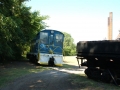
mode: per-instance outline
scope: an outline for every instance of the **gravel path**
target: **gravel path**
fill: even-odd
[[[6,86],[5,88],[1,89],[2,90],[77,90],[78,87],[77,87],[73,85],[72,84],[70,81],[70,73],[56,70],[49,70],[47,71],[46,71],[34,74],[31,74],[18,79]]]
[[[31,74],[21,77],[15,80],[7,85],[6,86],[6,87],[0,89],[1,90],[80,90],[80,86],[72,84],[71,79],[71,74],[77,74],[84,73],[84,70],[83,69],[79,69],[78,66],[73,66],[73,68],[71,69],[55,67],[49,67],[53,69],[49,70],[47,70],[42,72]]]

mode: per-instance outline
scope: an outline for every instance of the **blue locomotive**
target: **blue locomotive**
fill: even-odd
[[[61,32],[56,30],[46,29],[45,30],[41,30],[36,36],[35,39],[33,39],[31,43],[30,51],[31,52],[27,53],[27,57],[30,61],[41,64],[42,65],[49,65],[53,66],[54,65],[58,66],[62,66],[63,60],[63,48],[64,34]]]

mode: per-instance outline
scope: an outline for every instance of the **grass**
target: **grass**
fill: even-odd
[[[75,85],[79,88],[81,89],[79,90],[120,90],[120,87],[118,87],[112,84],[109,84],[98,81],[96,81],[89,79],[84,75],[78,75],[72,74],[70,77],[69,81],[74,85]]]

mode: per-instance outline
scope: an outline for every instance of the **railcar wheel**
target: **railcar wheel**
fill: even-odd
[[[88,78],[90,78],[90,71],[87,67],[87,69],[84,70],[86,71],[84,71]]]
[[[93,78],[92,73],[93,68],[88,68],[85,70],[85,74],[86,74],[88,78],[92,79]]]
[[[106,70],[104,71],[103,72],[101,77],[101,81],[108,83],[110,83],[111,79],[112,79],[108,71]]]
[[[93,79],[96,80],[100,80],[101,76],[101,74],[100,70],[96,70],[92,72]]]

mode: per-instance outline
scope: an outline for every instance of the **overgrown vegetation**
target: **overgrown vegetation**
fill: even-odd
[[[76,45],[74,44],[74,40],[71,35],[65,32],[63,32],[65,37],[64,38],[64,48],[63,46],[64,53],[63,51],[64,56],[72,56],[76,55]]]
[[[45,20],[49,18],[50,17],[46,15],[46,16],[41,15],[40,12],[37,11],[31,12],[31,7],[28,7],[23,3],[28,1],[30,0],[0,0],[0,62],[5,62],[7,60],[17,60],[22,58],[22,55],[25,55],[29,50],[31,40],[32,40],[39,31],[46,28],[47,26],[43,20]],[[75,55],[75,44],[73,43],[74,41],[70,34],[66,33],[63,34],[65,34],[64,47],[64,55],[69,55],[67,56]]]
[[[25,51],[29,50],[29,48],[30,42],[40,30],[45,28],[46,26],[46,24],[42,21],[48,18],[48,16],[43,16],[37,11],[31,12],[31,7],[26,7],[24,4],[25,1],[29,1],[27,0],[0,0],[0,60],[1,62],[7,60],[13,59],[17,60],[21,58],[22,54],[26,52]]]

